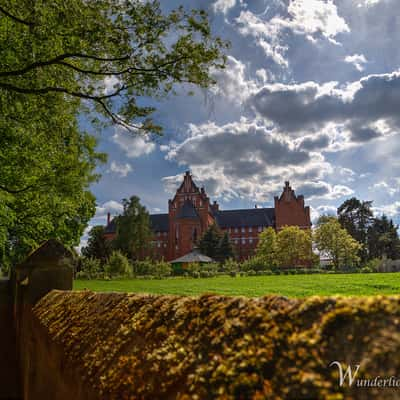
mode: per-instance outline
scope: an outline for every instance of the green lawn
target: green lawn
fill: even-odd
[[[314,295],[357,295],[400,294],[400,273],[373,273],[371,274],[324,274],[302,275],[280,275],[249,277],[236,277],[222,276],[211,278],[196,279],[190,278],[172,278],[160,280],[151,280],[139,279],[106,281],[94,280],[75,280],[74,285],[75,290],[89,289],[95,291],[107,292],[111,291],[124,292],[168,294],[191,295],[197,295],[205,293],[215,293],[227,295],[261,296],[268,294],[278,294],[290,297],[304,297]]]

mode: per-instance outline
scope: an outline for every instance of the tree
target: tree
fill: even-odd
[[[331,218],[318,225],[314,232],[314,241],[317,249],[323,254],[327,255],[331,260],[336,270],[345,268],[357,265],[360,260],[358,254],[362,246],[362,245],[355,240],[340,224],[336,218],[332,217]]]
[[[262,231],[259,235],[259,239],[256,250],[256,257],[262,259],[263,264],[267,265],[271,267],[276,266],[277,240],[277,236],[275,231],[272,227],[268,227]]]
[[[106,263],[111,253],[111,242],[104,237],[105,230],[103,226],[94,226],[89,232],[87,246],[82,248],[82,255],[87,258],[95,258],[101,260],[102,264]]]
[[[309,266],[312,261],[312,243],[310,231],[301,229],[296,226],[285,226],[277,233],[276,240],[276,259],[279,266],[286,267]]]
[[[371,259],[376,258],[382,258],[385,254],[388,258],[395,259],[400,258],[400,241],[398,233],[398,227],[394,225],[393,221],[388,219],[384,214],[380,217],[374,218],[372,225],[368,228],[368,246],[369,256]]]
[[[91,112],[92,122],[120,124],[132,134],[147,133],[160,133],[161,129],[149,118],[155,108],[137,105],[140,97],[157,99],[175,91],[176,84],[189,83],[205,88],[214,82],[210,74],[211,69],[223,67],[225,62],[222,52],[226,45],[221,39],[212,37],[205,11],[186,12],[182,8],[163,15],[159,2],[134,0],[79,0],[40,2],[25,0],[4,0],[0,6],[0,144],[2,151],[0,159],[0,262],[16,263],[31,249],[47,238],[56,237],[71,247],[77,245],[85,227],[95,211],[95,199],[89,190],[89,185],[99,177],[93,172],[97,164],[105,160],[105,156],[96,152],[96,139],[80,129],[77,118],[84,112]]]
[[[366,261],[368,258],[368,230],[372,223],[373,219],[373,213],[371,208],[372,204],[372,201],[361,201],[354,197],[347,200],[338,208],[338,220],[342,227],[346,229],[349,234],[358,242],[361,244],[360,250],[360,254],[361,261]]]
[[[0,121],[0,144],[1,148],[0,167],[0,245],[3,262],[17,263],[33,248],[38,246],[44,239],[57,238],[68,246],[76,246],[88,222],[95,212],[95,198],[89,191],[89,185],[99,177],[93,172],[96,165],[105,159],[104,155],[96,152],[96,139],[79,130],[73,105],[64,105],[60,99],[47,97],[49,104],[45,110],[42,98],[16,100],[13,108],[2,107],[4,98],[12,97],[0,90],[0,106],[2,110]]]
[[[150,251],[149,244],[153,234],[150,225],[150,221],[149,214],[144,206],[140,204],[140,200],[137,196],[133,196],[129,199],[122,199],[123,211],[122,215],[116,217],[116,237],[113,242],[114,249],[119,250],[124,254],[133,260],[137,260],[142,258]]]
[[[29,0],[6,0],[0,7],[0,89],[3,96],[2,112],[5,105],[8,109],[15,107],[16,99],[34,96],[49,100],[51,98],[61,99],[63,103],[79,103],[83,100],[86,106],[104,116],[111,122],[122,125],[132,131],[160,132],[160,127],[155,125],[149,117],[155,108],[139,105],[137,99],[143,96],[159,98],[174,91],[175,83],[191,83],[205,88],[214,82],[209,72],[211,68],[224,68],[226,58],[221,54],[228,45],[219,38],[212,36],[206,12],[202,10],[186,11],[181,7],[169,13],[163,13],[159,1],[123,0],[54,0],[50,2],[37,2]],[[16,110],[16,116],[23,110]]]
[[[206,255],[212,258],[217,260],[220,254],[220,246],[222,235],[216,224],[210,225],[201,238],[198,245],[201,252]]]
[[[218,254],[216,260],[220,262],[224,262],[229,259],[234,257],[235,253],[234,254],[234,249],[227,232],[225,232],[222,236],[219,242],[218,249]]]
[[[133,268],[129,261],[125,255],[119,251],[113,251],[110,256],[107,264],[104,269],[106,273],[112,276],[119,276],[128,277],[132,276]]]

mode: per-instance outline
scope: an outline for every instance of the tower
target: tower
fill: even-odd
[[[304,196],[300,195],[296,196],[295,192],[291,187],[288,181],[286,181],[281,196],[274,197],[276,231],[278,231],[285,226],[298,226],[303,229],[311,229],[310,208],[304,206]]]
[[[213,208],[218,206],[216,204],[210,205],[210,201],[203,188],[199,189],[195,184],[189,171],[185,173],[184,179],[177,191],[173,199],[169,200],[168,209],[169,233],[169,240],[168,259],[174,259],[184,255],[190,252],[201,237],[208,226],[214,223]]]

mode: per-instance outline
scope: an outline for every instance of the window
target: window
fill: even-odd
[[[160,248],[161,246],[161,242],[159,241],[157,241],[157,247]]]
[[[243,245],[246,244],[246,239],[244,238],[242,238],[242,243]]]
[[[260,226],[258,228],[258,232],[262,232],[263,228],[264,227]]]
[[[238,233],[238,228],[236,226],[235,231],[235,233]]]
[[[249,227],[248,230],[250,232],[252,232],[252,227]]]
[[[161,236],[161,232],[157,232],[157,236]]]
[[[242,227],[241,230],[242,233],[246,232],[245,231],[245,227]]]
[[[239,243],[239,240],[236,238],[234,241],[236,245]]]
[[[249,238],[249,244],[252,244],[253,243],[253,239],[251,238]]]

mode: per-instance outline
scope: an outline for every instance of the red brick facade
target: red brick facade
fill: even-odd
[[[169,200],[168,209],[168,214],[158,214],[150,216],[154,233],[153,246],[155,258],[163,258],[169,262],[190,252],[208,227],[212,224],[217,224],[222,231],[227,231],[234,246],[239,259],[244,259],[252,255],[257,245],[259,233],[265,228],[270,226],[278,230],[286,225],[291,226],[295,225],[307,230],[311,227],[309,207],[304,207],[304,196],[296,196],[287,181],[280,197],[274,197],[274,208],[257,208],[253,209],[221,211],[215,200],[212,204],[204,189],[196,186],[189,172],[185,173],[184,179],[173,199]],[[115,227],[109,220],[106,229],[106,236],[111,239],[115,234]]]

